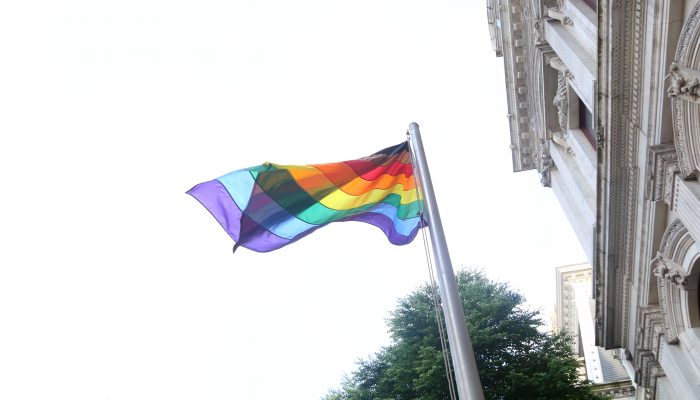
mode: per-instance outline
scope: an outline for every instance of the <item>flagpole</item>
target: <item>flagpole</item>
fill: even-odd
[[[458,289],[447,246],[436,200],[423,147],[418,124],[414,122],[409,125],[409,135],[412,155],[416,166],[420,190],[424,200],[424,210],[427,217],[437,273],[448,337],[451,356],[453,361],[458,392],[460,400],[483,400],[484,397],[471,342]]]

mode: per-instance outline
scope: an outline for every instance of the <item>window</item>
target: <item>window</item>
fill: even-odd
[[[598,1],[596,0],[583,0],[584,4],[585,3],[591,8],[595,11],[597,11],[597,5]]]
[[[596,146],[596,139],[593,133],[595,131],[594,126],[593,115],[583,102],[579,98],[578,102],[579,116],[579,128],[584,134],[586,138],[595,150]]]

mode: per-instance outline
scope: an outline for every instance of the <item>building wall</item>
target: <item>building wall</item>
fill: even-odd
[[[627,370],[620,359],[620,352],[607,350],[595,346],[594,329],[594,320],[592,292],[592,269],[589,263],[563,266],[556,269],[556,316],[553,331],[567,331],[574,339],[573,347],[584,363],[583,378],[594,382],[596,392],[622,399],[634,399],[635,389],[630,380],[634,375]]]
[[[597,1],[597,10],[582,0],[488,0],[487,5],[494,49],[504,59],[514,171],[538,170],[543,185],[553,189],[593,267],[596,345],[619,350],[629,371],[633,372],[638,398],[681,399],[700,398],[700,317],[698,287],[700,276],[700,150],[700,7],[697,1],[660,0]]]

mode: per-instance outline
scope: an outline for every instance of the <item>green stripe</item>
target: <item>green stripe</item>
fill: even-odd
[[[347,216],[356,214],[362,211],[370,209],[378,203],[367,204],[362,206],[346,210],[337,210],[329,208],[322,204],[316,203],[295,216],[301,220],[313,224],[322,224],[339,220]],[[418,216],[421,208],[420,201],[417,200],[408,204],[400,204],[401,196],[397,194],[390,194],[379,203],[384,203],[389,204],[397,208],[398,219],[410,219]]]
[[[367,204],[346,210],[336,210],[328,207],[318,202],[315,197],[323,198],[339,188],[332,186],[321,189],[312,196],[297,184],[288,170],[277,168],[269,163],[251,168],[250,172],[258,185],[271,198],[291,214],[303,221],[312,224],[321,225],[329,222],[333,222],[369,209],[379,203],[389,204],[397,208],[397,216],[401,219],[415,218],[420,214],[421,202],[417,200],[408,204],[401,204],[401,195],[392,192],[379,202]]]

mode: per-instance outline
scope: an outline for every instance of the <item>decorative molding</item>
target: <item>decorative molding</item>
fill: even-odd
[[[680,66],[673,62],[670,67],[670,73],[666,76],[670,78],[670,83],[667,92],[669,97],[696,103],[700,103],[700,71]]]
[[[648,147],[648,166],[647,170],[648,176],[648,185],[646,189],[646,199],[657,202],[662,201],[672,207],[673,193],[673,179],[679,172],[677,156],[675,146],[671,143],[667,144],[662,144]]]
[[[564,78],[573,79],[574,77],[560,57],[556,56],[548,58],[549,65],[556,70],[564,74]],[[561,81],[558,82],[558,86],[567,85],[566,79],[564,79],[563,82]]]
[[[526,99],[528,108],[530,140],[533,146],[533,154],[535,158],[535,166],[542,177],[542,183],[547,185],[549,175],[548,162],[537,161],[537,157],[549,157],[549,144],[547,130],[548,120],[549,86],[550,75],[547,67],[549,60],[555,53],[546,41],[544,36],[538,37],[538,30],[543,31],[544,27],[542,16],[542,10],[538,2],[521,0],[519,3],[522,10],[521,15],[520,28],[523,32],[524,52],[527,75],[522,94]]]
[[[688,229],[691,236],[697,240],[700,240],[700,182],[692,180],[684,180],[679,178],[673,180],[674,185],[673,200],[673,206],[672,210]]]
[[[553,134],[552,137],[553,141],[564,148],[568,154],[573,154],[572,147],[567,143],[568,125],[568,113],[569,109],[568,96],[568,84],[566,75],[568,71],[566,67],[559,57],[554,57],[549,60],[552,67],[559,71],[557,79],[557,90],[552,103],[557,111],[559,126],[561,131]]]
[[[645,399],[655,399],[656,385],[658,377],[666,375],[658,361],[658,357],[661,337],[664,333],[661,313],[658,307],[651,306],[640,308],[638,312],[638,326],[636,338],[636,347],[633,360],[635,369],[635,382],[640,386],[645,388]]]
[[[625,381],[617,382],[598,384],[593,385],[592,392],[595,394],[597,394],[611,398],[625,398],[634,397],[636,392],[635,389],[630,380]]]
[[[637,348],[634,356],[634,360],[639,359],[637,351],[650,351],[656,358],[660,345],[660,339],[663,332],[662,317],[660,308],[656,306],[639,307],[637,320],[639,321],[637,330],[636,341]]]
[[[603,125],[602,124],[598,124],[596,135],[596,148],[602,150],[604,149],[605,141],[605,129]]]
[[[551,187],[551,171],[554,167],[554,163],[548,151],[547,146],[547,141],[541,138],[540,143],[540,164],[539,169],[541,176],[540,183],[545,187]]]
[[[551,186],[551,169],[555,167],[549,157],[549,141],[552,137],[551,131],[555,130],[557,114],[550,109],[555,90],[557,74],[547,67],[556,55],[544,37],[546,6],[557,6],[550,0],[535,1],[521,0],[512,0],[508,2],[499,2],[495,0],[487,0],[487,11],[496,13],[489,20],[499,24],[500,42],[503,48],[510,129],[512,157],[514,172],[535,169],[541,174],[541,183],[546,186]],[[498,10],[498,5],[505,5],[502,10]]]
[[[563,13],[562,13],[560,8],[558,7],[550,7],[548,8],[547,9],[547,16],[550,18],[555,19],[559,21],[564,25],[574,26],[573,25],[573,21],[567,16]]]
[[[624,114],[620,115],[621,119],[620,124],[624,127],[623,148],[611,149],[611,153],[620,153],[624,154],[618,177],[628,184],[617,210],[622,211],[624,216],[614,222],[619,233],[618,240],[610,249],[625,255],[621,261],[618,257],[618,267],[616,283],[618,289],[622,292],[616,307],[620,307],[622,312],[614,317],[619,319],[613,328],[621,346],[627,346],[628,331],[631,318],[630,295],[631,282],[634,277],[635,261],[634,256],[637,249],[637,212],[640,200],[638,194],[638,171],[640,126],[642,118],[640,106],[643,101],[642,81],[645,61],[646,27],[646,0],[625,1],[624,32],[625,63],[622,67],[624,71],[622,99]]]
[[[678,162],[681,174],[685,179],[697,176],[700,169],[700,127],[700,71],[700,13],[700,2],[694,6],[683,27],[674,62],[670,67],[670,80],[667,92],[671,98],[671,104],[673,119],[674,140],[678,156]]]
[[[675,219],[667,228],[663,235],[659,250],[661,254],[678,265],[681,265],[686,254],[695,241],[688,231],[687,227],[683,224],[681,220]]]
[[[487,0],[487,20],[492,44],[492,48],[495,52],[497,57],[503,57],[503,49],[502,36],[501,29],[498,23],[498,15],[503,7],[496,5],[497,0]]]
[[[687,286],[687,276],[683,276],[678,268],[670,267],[668,261],[661,256],[654,259],[652,266],[655,264],[654,273],[657,277],[658,283],[658,294],[663,326],[665,337],[668,343],[673,344],[678,343],[678,331],[675,321],[680,316],[676,314],[679,312],[678,305],[679,297],[677,292],[683,289]]]
[[[550,66],[558,71],[563,72],[568,72],[568,70],[566,66],[559,56],[555,56],[548,58],[548,61]]]
[[[678,287],[685,290],[688,284],[688,276],[682,271],[680,267],[666,259],[662,254],[658,254],[657,257],[652,260],[652,265],[655,265],[653,272],[656,277],[661,281],[659,288],[665,287],[662,281],[665,280]],[[662,296],[660,292],[660,297]]]
[[[528,5],[520,1],[514,1],[502,3],[496,0],[487,0],[487,11],[494,48],[499,49],[504,58],[506,90],[508,105],[510,136],[513,167],[513,171],[523,171],[537,168],[539,161],[536,134],[531,128],[532,112],[533,106],[530,102],[529,71],[532,56],[530,51],[532,34],[528,29],[524,29],[525,23],[524,15],[528,10]]]
[[[572,148],[567,139],[568,133],[558,132],[554,132],[552,135],[552,141],[556,144],[564,148],[567,154],[573,156],[575,155]]]
[[[639,160],[638,153],[640,132],[644,66],[646,35],[646,3],[641,0],[624,2],[601,2],[598,13],[608,17],[605,26],[599,26],[599,35],[609,39],[599,40],[598,61],[608,68],[599,69],[598,86],[598,109],[601,123],[606,131],[616,133],[605,137],[605,147],[599,153],[596,223],[598,227],[595,247],[596,257],[594,264],[598,275],[602,276],[602,283],[596,290],[596,311],[603,316],[601,329],[597,332],[598,344],[607,348],[623,347],[627,345],[630,319],[630,290],[634,274],[636,248],[637,212],[639,204],[638,188]]]
[[[546,44],[545,34],[544,29],[544,20],[541,18],[535,18],[533,21],[533,32],[535,44],[538,46]]]
[[[592,277],[592,270],[588,264],[569,265],[568,266],[558,267],[556,271],[556,284],[557,288],[556,311],[556,322],[555,327],[557,332],[568,331],[572,336],[573,341],[572,348],[576,353],[580,345],[579,341],[581,338],[577,334],[579,331],[579,321],[577,307],[575,300],[576,295],[575,286],[581,285],[589,289]]]
[[[688,272],[682,267],[683,261],[695,242],[685,225],[677,218],[667,228],[663,235],[657,256],[652,261],[653,273],[657,280],[659,302],[666,341],[671,344],[678,343],[679,337],[678,327],[684,326],[682,304],[686,300],[689,281]]]

